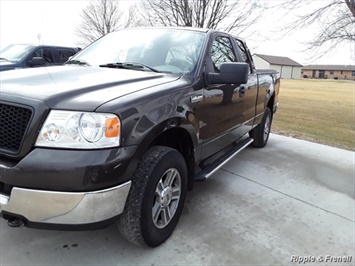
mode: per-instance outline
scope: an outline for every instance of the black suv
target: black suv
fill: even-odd
[[[8,46],[0,51],[0,71],[10,70],[19,68],[23,68],[45,66],[60,65],[65,63],[69,58],[77,53],[81,48],[64,47],[54,46],[41,45],[19,44],[13,44]]]

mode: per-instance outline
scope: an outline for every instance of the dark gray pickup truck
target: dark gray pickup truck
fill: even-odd
[[[29,227],[67,229],[85,229],[99,227],[115,221],[122,235],[135,244],[154,247],[164,242],[172,233],[181,215],[187,191],[193,188],[194,181],[201,181],[206,179],[241,150],[251,144],[257,147],[264,147],[268,141],[272,119],[278,105],[279,74],[271,70],[256,70],[246,44],[242,40],[223,32],[204,29],[182,28],[140,28],[120,31],[108,34],[81,51],[63,66],[46,67],[2,72],[0,83],[0,214],[13,227],[24,225]]]

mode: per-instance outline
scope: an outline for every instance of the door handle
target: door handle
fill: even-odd
[[[244,97],[245,96],[246,88],[245,86],[241,86],[239,89],[239,95],[240,97]]]

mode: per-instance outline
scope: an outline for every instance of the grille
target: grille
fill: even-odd
[[[20,148],[27,127],[32,115],[32,111],[27,108],[10,105],[0,103],[0,149],[8,151],[12,153],[16,153]]]

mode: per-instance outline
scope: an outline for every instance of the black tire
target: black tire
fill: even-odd
[[[187,169],[185,161],[183,157],[178,151],[168,147],[158,146],[154,146],[148,150],[140,161],[132,179],[132,183],[125,207],[117,222],[120,232],[126,239],[135,244],[143,246],[155,247],[163,243],[173,232],[177,224],[181,214],[186,196],[187,186]],[[156,215],[154,220],[153,213]]]
[[[255,147],[259,147],[259,148],[263,147],[267,144],[269,137],[269,136],[271,129],[272,118],[273,118],[271,110],[267,107],[265,110],[263,118],[260,124],[254,128],[250,131],[250,137],[254,139],[253,143],[251,144]]]

